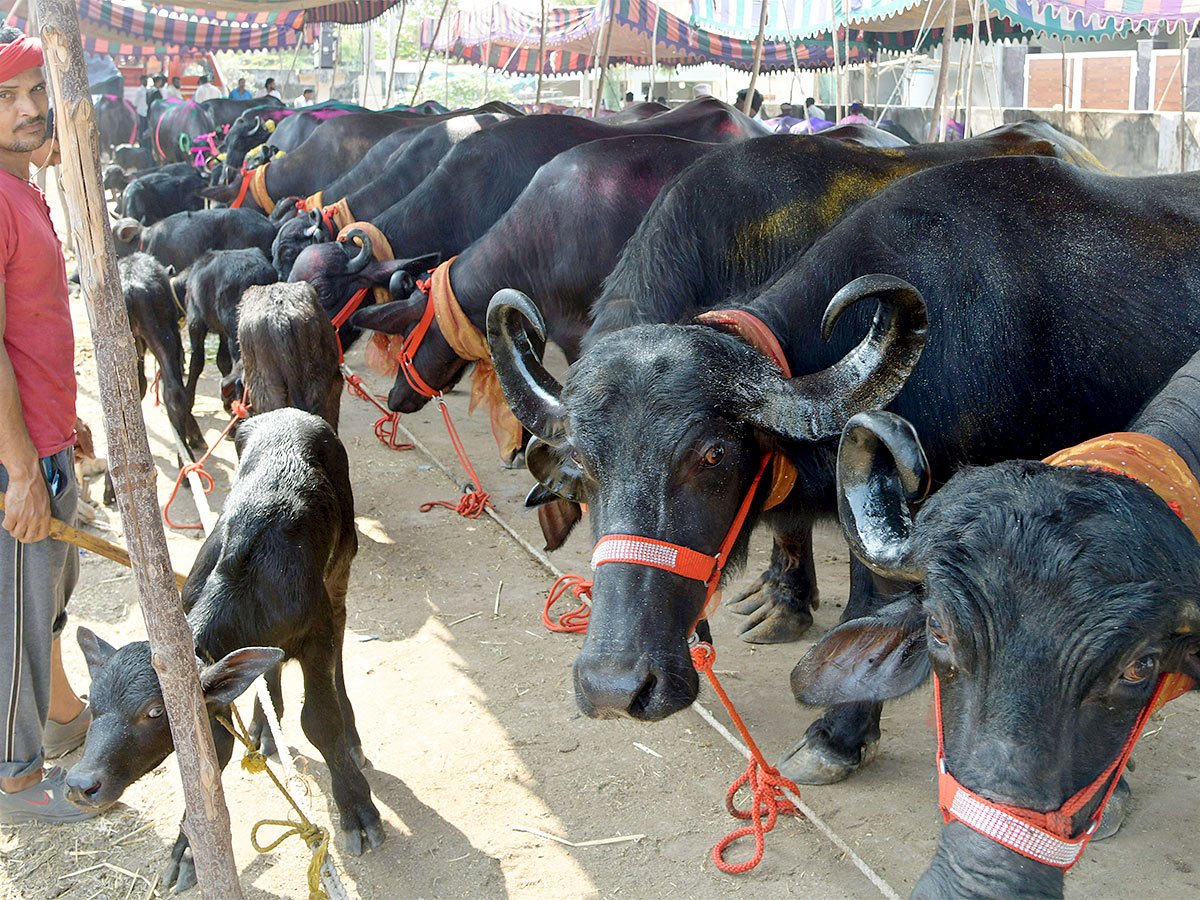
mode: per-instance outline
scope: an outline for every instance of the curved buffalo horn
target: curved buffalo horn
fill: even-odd
[[[539,309],[525,294],[513,289],[502,289],[493,296],[487,312],[487,335],[495,370],[509,405],[518,420],[537,437],[551,445],[560,444],[565,436],[566,411],[561,401],[561,385],[544,367],[529,335],[530,326],[542,345],[546,336],[545,323]]]
[[[857,413],[848,422],[842,434],[837,457],[837,491],[839,515],[843,531],[853,552],[872,571],[886,578],[904,581],[920,581],[924,574],[912,564],[912,529],[914,513],[929,491],[931,479],[927,460],[915,430],[909,422],[896,414],[881,410]]]
[[[347,233],[346,239],[343,243],[343,247],[349,259],[346,269],[346,274],[356,274],[362,271],[372,259],[373,253],[371,240],[368,234],[358,229],[354,229]],[[353,242],[356,237],[361,241],[362,247],[356,251]]]
[[[928,334],[928,313],[918,289],[898,277],[878,274],[859,277],[836,293],[826,309],[821,328],[822,339],[828,340],[838,319],[844,312],[866,298],[877,298],[878,308],[866,337],[841,360],[824,370],[786,380],[784,389],[764,397],[748,417],[756,426],[795,441],[813,441],[838,435],[848,419],[857,412],[884,407],[900,392],[919,359]]]

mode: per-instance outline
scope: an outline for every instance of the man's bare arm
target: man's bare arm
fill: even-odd
[[[24,420],[15,373],[3,341],[6,319],[5,285],[0,282],[0,459],[8,473],[9,481],[6,493],[3,526],[18,540],[25,542],[40,541],[48,536],[51,516],[49,497],[38,456]]]

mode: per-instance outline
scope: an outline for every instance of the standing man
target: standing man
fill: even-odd
[[[221,91],[215,85],[211,84],[207,75],[201,75],[198,79],[198,84],[193,98],[198,104],[211,99],[216,99],[221,97]]]
[[[170,85],[162,88],[162,96],[167,99],[183,100],[181,78],[177,76],[172,77]]]
[[[148,98],[148,90],[149,76],[143,73],[139,78],[139,87],[135,89],[132,100],[137,119],[139,141],[144,140],[148,132],[148,117],[149,113]]]
[[[44,769],[45,758],[63,754],[82,743],[91,713],[70,687],[62,666],[59,639],[65,620],[65,606],[78,574],[78,552],[48,537],[51,516],[73,524],[77,500],[72,461],[75,414],[74,342],[62,251],[42,192],[28,181],[32,155],[47,143],[48,100],[41,44],[4,25],[0,29],[0,333],[0,490],[5,492],[6,509],[0,530],[0,823],[63,823],[87,818],[94,813],[75,806],[66,797],[65,772],[59,767]]]
[[[239,78],[235,89],[229,95],[230,99],[239,100],[248,100],[253,98],[253,94],[246,88],[246,78]]]
[[[306,108],[314,105],[314,98],[315,94],[314,89],[310,87],[303,88],[302,94],[299,97],[295,98],[292,104],[293,108]]]
[[[278,100],[282,100],[281,94],[276,87],[276,82],[274,78],[267,78],[264,84],[264,96],[268,97],[272,97]]]

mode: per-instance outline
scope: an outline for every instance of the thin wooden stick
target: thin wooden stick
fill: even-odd
[[[607,73],[609,52],[615,17],[615,0],[609,0],[609,14],[605,30],[606,32],[601,55],[601,62],[593,108],[593,117],[598,117],[599,112],[603,97],[603,92]]]
[[[419,74],[410,105],[415,105],[424,76],[427,67],[434,49],[434,46],[439,35],[443,20],[449,4],[449,0],[444,0],[431,41]]]
[[[193,635],[182,610],[171,567],[155,485],[156,478],[134,373],[133,343],[122,293],[100,171],[96,114],[89,95],[75,0],[37,0],[34,8],[45,53],[45,65],[54,96],[70,227],[74,228],[83,296],[88,307],[112,474],[149,641],[153,667],[158,677],[179,762],[186,807],[185,831],[190,841],[198,884],[205,900],[243,900],[232,849],[230,822],[195,661]]]
[[[929,137],[930,141],[944,141],[949,75],[953,43],[953,36],[956,8],[956,0],[946,0],[946,14],[943,25],[942,50],[937,88]]]
[[[128,552],[118,545],[99,537],[75,528],[58,519],[51,518],[50,537],[102,556],[132,569],[132,564]],[[180,573],[174,572],[178,587],[182,589],[187,577]],[[0,491],[0,512],[5,511],[5,494]]]
[[[540,107],[544,69],[545,65],[544,55],[547,20],[546,0],[541,0],[541,26],[539,36],[538,67],[538,72],[536,93],[535,100],[535,106]]]
[[[392,50],[388,84],[385,103],[385,108],[390,108],[393,94],[394,79],[396,63],[398,54],[398,48],[407,4],[400,4],[400,10],[399,19],[392,44]]]

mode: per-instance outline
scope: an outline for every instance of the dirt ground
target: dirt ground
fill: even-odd
[[[574,706],[570,667],[582,638],[548,633],[539,622],[550,574],[490,519],[464,520],[448,510],[417,511],[425,499],[456,499],[456,488],[422,452],[388,450],[373,436],[374,406],[343,396],[341,434],[350,455],[360,537],[348,602],[345,677],[372,768],[366,773],[387,829],[387,843],[361,858],[346,857],[335,843],[333,855],[351,898],[723,898],[728,896],[842,898],[889,897],[810,821],[784,818],[768,839],[764,861],[748,875],[725,876],[712,865],[710,848],[736,824],[724,811],[724,792],[745,767],[741,755],[691,709],[655,725],[588,720]],[[1068,898],[1200,897],[1200,857],[1194,840],[1200,785],[1197,780],[1200,705],[1194,693],[1173,703],[1152,722],[1136,754],[1133,809],[1118,837],[1090,848],[1066,879]],[[28,826],[0,829],[0,897],[124,900],[162,895],[154,885],[176,834],[184,803],[173,757],[127,792],[118,806],[96,820],[50,830]],[[804,789],[805,802],[895,893],[906,897],[932,855],[939,830],[928,689],[887,707],[878,760],[842,785]],[[797,708],[788,691],[788,672],[806,648],[835,624],[847,591],[847,548],[832,526],[816,536],[822,602],[813,630],[800,645],[753,647],[736,639],[734,616],[724,611],[713,619],[718,674],[770,760],[788,748],[818,713]],[[243,887],[248,898],[306,898],[307,853],[295,840],[261,856],[249,845],[249,828],[260,818],[282,818],[286,808],[264,775],[246,774],[234,760],[223,777]],[[83,623],[115,645],[145,637],[131,575],[116,564],[85,554],[65,649],[68,671],[81,693],[89,683],[72,627]],[[539,547],[537,521],[521,505],[530,477],[500,468],[485,418],[469,419],[461,391],[448,398],[454,419],[500,516]],[[312,784],[315,817],[330,823],[328,770],[299,728],[300,682],[294,666],[285,673],[284,733]],[[82,304],[76,303],[80,411],[104,446],[91,344]],[[149,396],[143,404],[164,503],[178,471],[165,413]],[[434,406],[403,421],[460,481],[464,480]],[[225,424],[210,360],[195,411],[207,438],[215,438]],[[591,540],[583,528],[552,560],[564,571],[586,573]],[[200,545],[200,531],[167,530],[174,568],[186,573]],[[233,447],[226,441],[208,466],[218,485],[208,500],[217,511],[234,471]],[[728,587],[730,595],[760,572],[768,559],[768,537],[758,534],[749,567]],[[578,843],[637,834],[638,840],[573,848],[517,828],[532,828]],[[112,540],[121,537],[116,510],[101,510],[92,530]],[[186,487],[172,511],[183,523],[198,523]],[[365,372],[358,349],[347,360],[381,393],[385,382]],[[700,701],[724,723],[729,720],[706,687]],[[102,484],[94,478],[85,487],[98,505]],[[745,859],[753,845],[734,848],[731,859]]]

